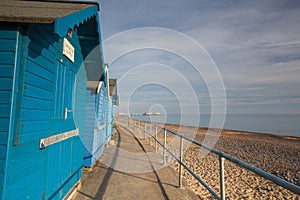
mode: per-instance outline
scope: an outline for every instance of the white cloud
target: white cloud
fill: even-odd
[[[102,21],[104,34],[107,38],[113,34],[133,28],[152,26],[171,28],[182,32],[192,37],[207,49],[218,66],[226,86],[230,107],[236,113],[238,108],[243,112],[255,110],[259,112],[269,112],[272,108],[284,113],[300,113],[299,99],[300,93],[299,87],[300,83],[300,23],[300,8],[299,1],[240,1],[236,2],[191,1],[127,1],[121,2],[112,0],[102,2],[103,8]],[[133,51],[132,55],[126,55],[110,67],[113,75],[119,77],[134,66],[151,62],[162,63],[182,72],[183,76],[189,79],[199,99],[203,97],[209,97],[208,91],[205,85],[205,81],[201,75],[194,73],[190,66],[179,57],[162,53],[145,52],[144,56]],[[205,65],[209,63],[204,56],[193,50],[194,46],[183,42],[180,37],[174,38],[165,36],[158,33],[149,33],[145,28],[141,35],[135,35],[134,40],[128,37],[119,39],[111,43],[112,54],[117,55],[125,49],[131,49],[142,43],[145,47],[149,47],[163,44],[180,52],[185,52],[190,55],[199,57],[201,61],[195,64]],[[144,96],[159,95],[152,91],[147,91]],[[205,78],[214,79],[214,74],[207,73]],[[176,85],[176,79],[169,77],[170,83]],[[268,109],[264,111],[262,104],[268,105]],[[144,80],[146,76],[141,76],[140,79]],[[294,105],[294,110],[288,104]],[[244,108],[239,106],[248,105]]]

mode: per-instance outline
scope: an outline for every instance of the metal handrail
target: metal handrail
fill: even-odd
[[[155,136],[154,138],[151,131],[153,128],[149,129],[149,131],[146,130],[146,122],[150,127],[154,124],[145,121],[144,130],[141,126],[139,120],[133,120],[128,118],[127,124],[130,128],[130,121],[134,121],[133,128],[141,130],[139,131],[144,131],[144,136],[146,140],[146,134],[155,140],[155,148],[157,152],[157,144],[163,147],[164,151],[163,152],[163,160],[165,165],[166,159],[166,151],[177,161],[178,161],[180,165],[179,171],[179,187],[182,187],[182,166],[195,178],[217,199],[225,200],[225,195],[224,172],[224,159],[228,160],[242,167],[255,173],[260,176],[265,178],[271,181],[276,184],[281,186],[295,193],[296,194],[300,195],[300,187],[292,183],[287,181],[267,172],[245,162],[215,149],[209,147],[191,138],[185,136],[178,133],[156,124],[154,125],[155,129]],[[219,195],[211,188],[182,161],[183,150],[182,147],[183,139],[184,139],[209,151],[219,156],[220,172],[220,188],[221,194]],[[167,132],[168,132],[180,138],[180,157],[178,158],[171,150],[167,148],[166,140],[166,136]],[[161,128],[164,133],[164,143],[162,144],[157,138],[157,127]],[[138,121],[139,127],[134,123]]]

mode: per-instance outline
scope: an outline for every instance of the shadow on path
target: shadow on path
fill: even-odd
[[[98,199],[103,199],[103,195],[104,195],[111,177],[114,171],[113,167],[116,165],[117,160],[119,152],[119,148],[116,148],[116,149],[113,156],[112,160],[109,166],[112,166],[107,169],[107,173],[105,175],[103,179],[103,181],[98,190],[98,191],[95,196]],[[118,139],[117,140],[117,147],[120,147],[121,139],[120,130],[119,132],[119,127],[116,126],[115,129],[116,130]]]
[[[123,128],[125,129],[132,135],[142,149],[146,155],[149,161],[149,162],[151,165],[152,170],[155,175],[155,176],[157,180],[158,185],[159,183],[159,187],[163,196],[165,200],[169,200],[169,198],[167,194],[159,177],[153,165],[151,160],[148,155],[143,145],[140,141],[131,131],[124,127]]]
[[[82,185],[74,199],[77,200],[124,199],[128,200],[135,199],[149,200],[153,199],[174,200],[200,200],[191,190],[185,189],[178,189],[176,184],[177,182],[177,177],[174,173],[173,169],[168,166],[165,167],[156,171],[157,162],[153,162],[150,154],[152,146],[141,140],[131,131],[125,127],[121,126],[115,126],[115,133],[113,137],[115,144],[105,150],[103,155],[109,153],[106,158],[102,158],[107,161],[108,165],[104,164],[100,158],[90,172],[86,173],[82,183]],[[128,172],[117,170],[118,166],[127,167],[136,167],[135,152],[140,153],[145,157],[140,161],[146,163],[141,167],[146,166],[149,170],[143,173],[134,172]],[[128,159],[121,156],[123,149],[133,152],[133,156]]]

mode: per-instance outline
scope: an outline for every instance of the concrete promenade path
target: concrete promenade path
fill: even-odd
[[[163,166],[161,154],[155,153],[153,148],[144,138],[122,126],[116,126],[114,135],[110,144],[105,150],[99,161],[95,164],[90,172],[85,172],[81,184],[72,199],[77,200],[103,199],[106,200],[132,200],[136,199],[147,200],[168,200],[166,199],[175,200],[199,200],[199,197],[184,184],[183,188],[178,188],[178,173],[172,168],[168,166]]]

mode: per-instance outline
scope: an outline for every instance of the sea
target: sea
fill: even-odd
[[[172,115],[163,115],[141,116],[130,116],[134,119],[145,121],[149,121],[174,124],[185,125],[199,126],[203,127],[218,128],[233,130],[247,131],[252,132],[263,133],[267,133],[288,136],[293,136],[300,137],[300,114],[249,114],[227,114],[225,117],[224,126],[222,122],[222,115],[215,115],[201,114],[200,116],[190,115]],[[219,123],[214,123],[215,125],[210,124],[213,117],[214,122],[221,122]]]

